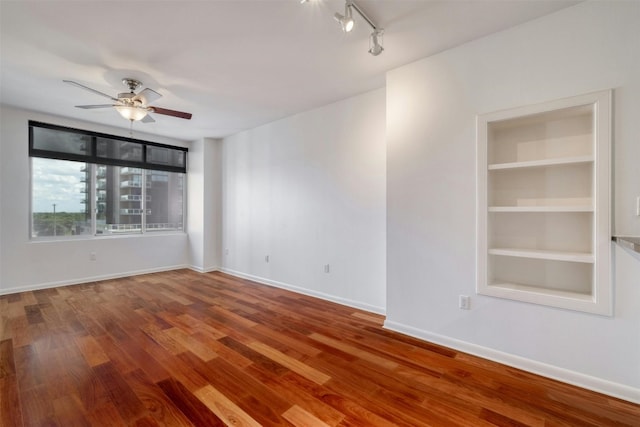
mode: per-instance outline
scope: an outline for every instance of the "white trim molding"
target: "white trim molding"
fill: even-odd
[[[287,290],[301,294],[314,297],[333,302],[343,305],[382,315],[386,314],[385,308],[374,306],[357,301],[351,300],[320,292],[277,281],[256,276],[225,268],[220,268],[219,271],[234,276],[245,279],[251,280],[258,283],[278,288]]]
[[[163,267],[112,274],[86,277],[60,281],[43,283],[18,287],[4,289],[0,288],[0,295],[6,295],[16,293],[26,292],[45,289],[61,287],[114,279],[168,271],[190,268],[192,267],[188,265],[175,265],[173,266]]]
[[[196,272],[201,273],[208,273],[216,271],[220,271],[220,268],[216,266],[202,268],[194,265],[190,265],[188,268]]]
[[[384,328],[430,342],[444,346],[476,356],[559,381],[621,399],[640,404],[640,389],[602,379],[537,361],[475,344],[419,329],[396,322],[386,320],[384,324]]]

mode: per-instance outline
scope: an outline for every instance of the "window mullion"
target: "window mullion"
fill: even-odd
[[[91,170],[91,178],[89,194],[90,200],[91,226],[92,234],[95,236],[97,233],[97,201],[98,197],[97,172],[97,167],[95,163],[90,164]]]
[[[142,188],[141,195],[141,233],[145,234],[146,226],[146,197],[147,193],[146,184],[146,170],[141,168],[141,184]]]

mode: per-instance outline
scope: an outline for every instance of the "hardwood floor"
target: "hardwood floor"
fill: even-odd
[[[382,329],[384,317],[217,273],[203,274],[182,270],[9,295],[0,297],[0,425],[5,426],[151,426],[284,425],[307,426],[454,426],[596,426],[619,425],[640,426],[640,406],[574,387]]]

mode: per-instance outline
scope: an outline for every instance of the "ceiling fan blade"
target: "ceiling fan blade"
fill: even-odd
[[[145,106],[153,102],[161,97],[162,97],[162,95],[155,91],[151,89],[147,88],[145,88],[132,99],[136,100],[140,100]]]
[[[70,80],[63,80],[63,82],[70,84],[83,89],[87,90],[96,94],[110,99],[114,101],[118,101],[118,99],[113,97],[109,95],[91,88]]]
[[[148,123],[152,123],[156,121],[151,117],[151,116],[147,114],[144,118],[141,119],[141,122]]]
[[[103,104],[99,105],[79,105],[75,106],[76,108],[89,109],[105,108],[110,107],[114,107],[114,105],[112,104]]]
[[[180,118],[187,119],[189,119],[188,120],[192,118],[192,114],[190,113],[182,112],[174,110],[166,109],[158,107],[149,107],[149,111],[159,114],[167,115]]]

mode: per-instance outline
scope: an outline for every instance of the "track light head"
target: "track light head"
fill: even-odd
[[[345,33],[352,31],[354,27],[354,21],[352,17],[351,5],[347,2],[345,5],[345,11],[344,15],[339,13],[335,13],[334,18],[341,24],[342,28]]]
[[[377,56],[382,53],[384,49],[382,45],[382,38],[384,31],[383,29],[376,29],[371,33],[370,38],[370,48],[368,52],[373,56]]]
[[[384,50],[382,43],[382,38],[384,30],[376,25],[355,2],[354,0],[345,0],[345,8],[344,15],[340,13],[335,13],[334,18],[341,24],[342,30],[346,33],[351,32],[355,25],[352,14],[352,10],[355,10],[362,18],[373,30],[370,36],[370,46],[369,53],[374,56],[380,55]],[[307,0],[300,0],[302,4]]]

